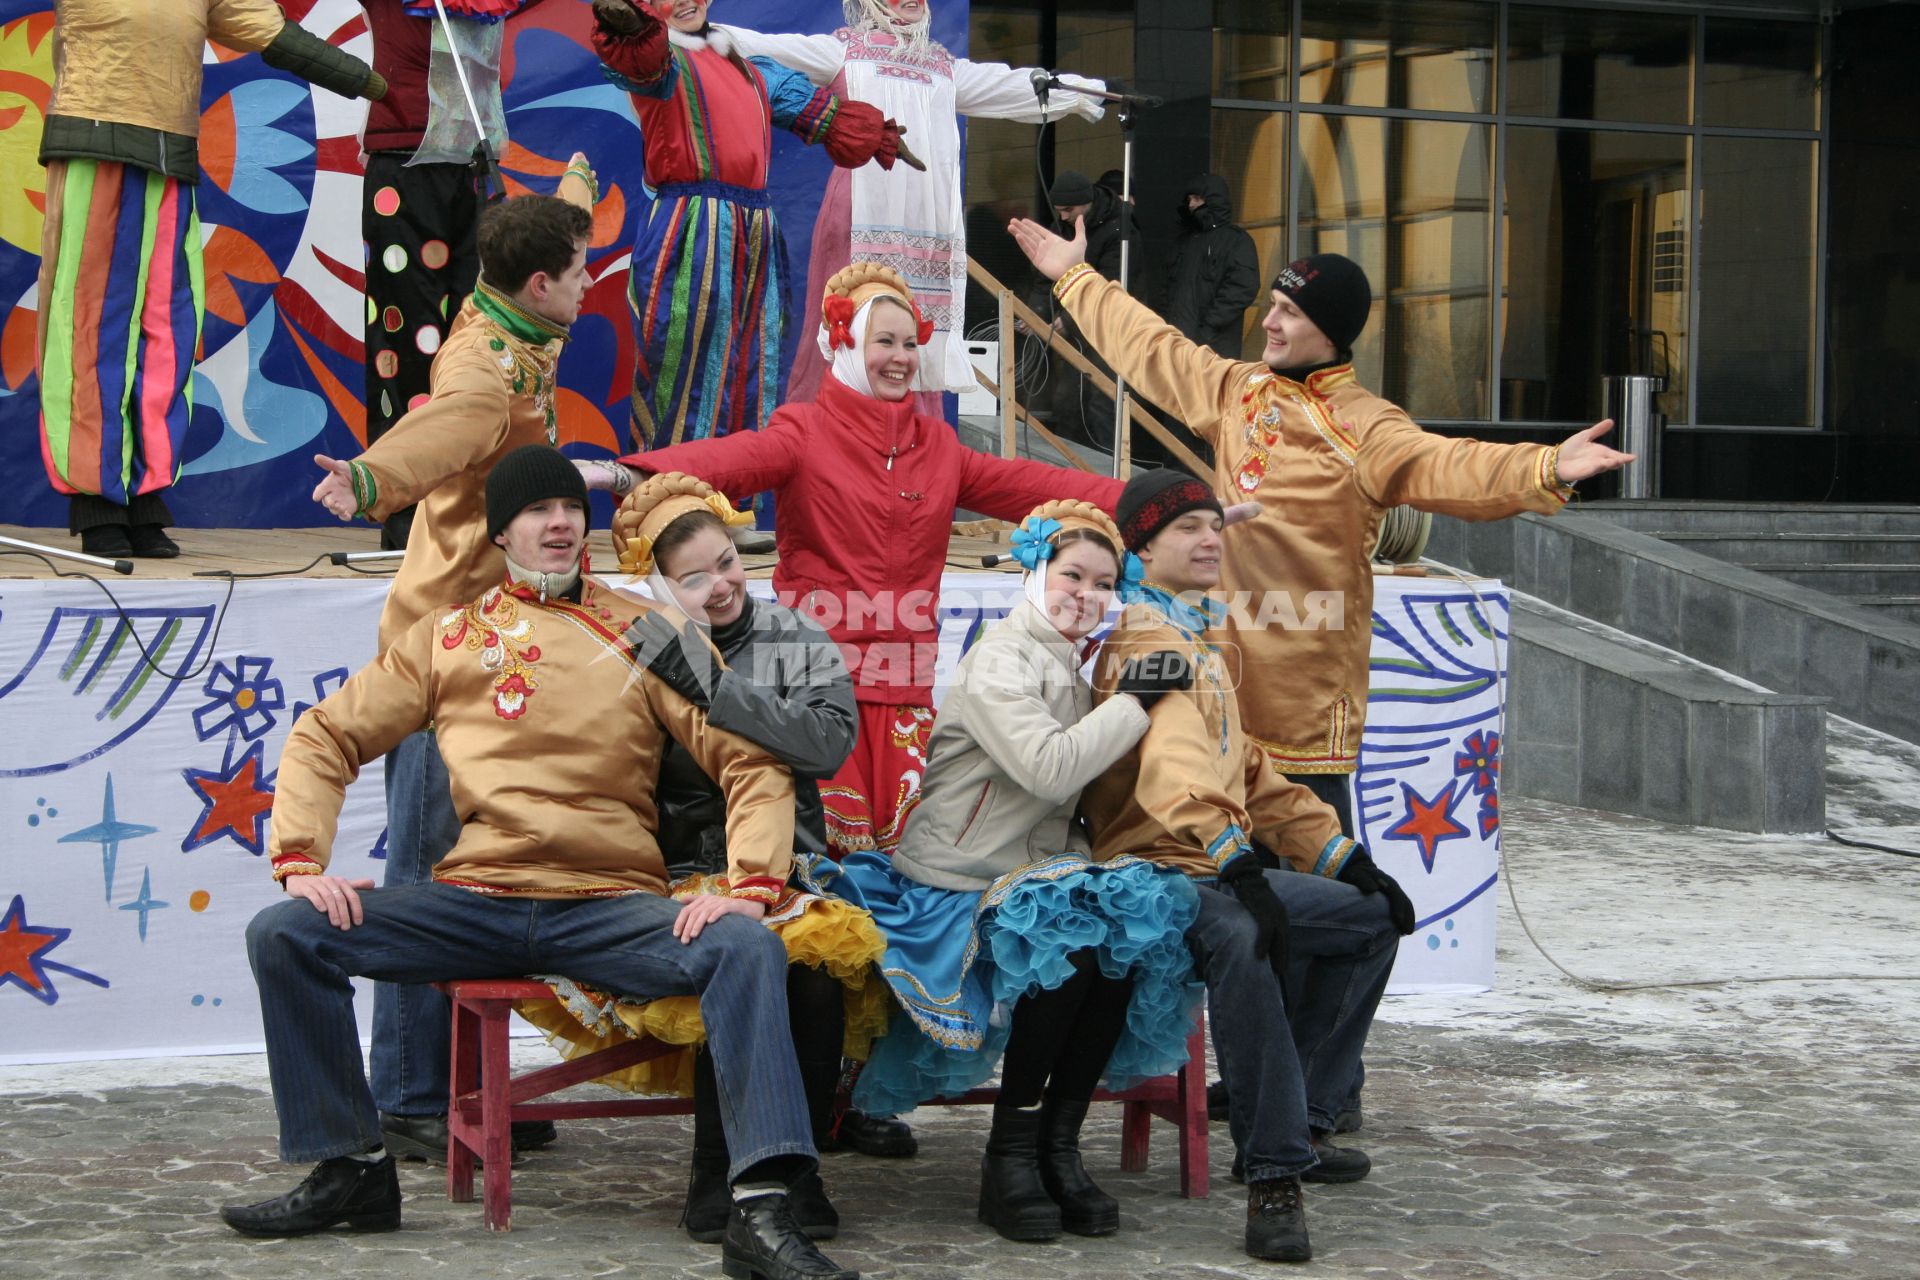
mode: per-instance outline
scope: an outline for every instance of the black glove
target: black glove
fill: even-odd
[[[616,36],[630,36],[640,31],[646,26],[657,24],[657,18],[649,11],[626,0],[593,0],[594,15],[600,25]]]
[[[625,632],[625,640],[634,653],[635,660],[704,712],[710,709],[710,690],[717,676],[708,644],[698,627],[690,621],[677,631],[660,613],[650,611],[637,616]]]
[[[1255,957],[1268,961],[1284,989],[1287,981],[1290,941],[1288,912],[1268,881],[1256,855],[1247,851],[1230,860],[1219,876],[1220,883],[1232,893],[1253,919],[1256,928]]]
[[[1416,929],[1416,913],[1410,898],[1391,876],[1380,870],[1364,848],[1356,848],[1340,869],[1337,878],[1355,887],[1365,894],[1381,893],[1385,897],[1391,922],[1401,936],[1411,935]]]
[[[1130,658],[1120,667],[1115,692],[1134,695],[1144,709],[1149,710],[1168,692],[1189,690],[1192,686],[1194,673],[1191,664],[1183,653],[1173,650],[1157,650]]]

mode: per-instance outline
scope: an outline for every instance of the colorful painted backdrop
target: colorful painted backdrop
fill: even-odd
[[[298,527],[325,524],[329,518],[307,498],[315,480],[312,453],[352,456],[364,447],[362,348],[365,255],[360,233],[361,170],[357,138],[366,104],[343,99],[264,65],[259,58],[209,49],[204,82],[199,199],[207,263],[207,312],[182,479],[171,497],[180,524],[203,527]],[[511,191],[551,191],[571,151],[586,149],[599,171],[603,193],[589,257],[595,282],[561,369],[560,419],[563,443],[578,453],[625,451],[633,348],[626,295],[629,245],[650,197],[641,182],[639,129],[626,96],[605,82],[589,47],[589,0],[547,0],[508,24],[502,66],[511,145],[502,160]],[[37,383],[33,371],[44,172],[36,160],[52,75],[51,0],[0,0],[0,471],[13,479],[0,493],[0,524],[65,525],[66,505],[43,481],[37,439]],[[812,227],[830,165],[820,150],[778,133],[771,184],[801,285]],[[825,32],[843,24],[840,0],[727,0],[723,20],[764,30]],[[354,0],[281,0],[288,15],[337,45],[371,58],[364,17]],[[957,0],[938,6],[934,35],[957,53],[965,52],[968,5]]]
[[[376,580],[237,583],[229,605],[224,584],[176,582],[116,583],[125,618],[89,583],[0,581],[0,895],[0,1063],[256,1048],[259,1012],[242,940],[248,919],[278,897],[263,856],[280,753],[293,719],[370,657],[385,584]],[[1359,781],[1369,845],[1414,899],[1422,927],[1402,944],[1393,990],[1479,990],[1492,985],[1497,870],[1500,701],[1508,600],[1498,584],[1462,585],[1385,579],[1375,602],[1373,699]],[[1020,601],[1017,577],[951,573],[944,578],[940,685],[979,630]],[[381,879],[384,854],[384,788],[376,765],[350,789],[333,866],[344,874]]]

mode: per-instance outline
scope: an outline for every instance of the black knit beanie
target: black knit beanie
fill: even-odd
[[[530,504],[547,498],[575,498],[586,507],[588,500],[587,489],[578,468],[556,449],[546,445],[532,444],[515,449],[500,460],[487,477],[485,488],[487,534],[489,541],[498,536],[515,517]]]
[[[1049,203],[1057,207],[1064,206],[1068,207],[1093,203],[1095,199],[1095,184],[1078,171],[1068,170],[1057,175],[1049,191]]]
[[[1127,482],[1116,506],[1116,521],[1129,551],[1137,553],[1163,528],[1187,512],[1202,509],[1223,514],[1222,505],[1210,487],[1183,470],[1167,467],[1136,472]]]
[[[1325,334],[1339,353],[1350,353],[1368,318],[1371,302],[1371,287],[1360,265],[1341,254],[1323,253],[1299,259],[1280,270],[1271,287],[1288,297]]]

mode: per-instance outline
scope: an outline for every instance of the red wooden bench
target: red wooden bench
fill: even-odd
[[[516,1001],[556,998],[548,984],[529,980],[464,980],[436,984],[452,1001],[452,1067],[447,1184],[450,1201],[472,1202],[476,1158],[485,1164],[483,1211],[488,1227],[502,1232],[511,1228],[511,1124],[515,1121],[691,1114],[690,1100],[674,1098],[603,1097],[577,1101],[538,1102],[534,1100],[673,1051],[676,1047],[647,1037],[515,1076],[511,1074],[508,1051],[510,1014]],[[1095,1100],[1124,1103],[1121,1169],[1134,1173],[1146,1167],[1153,1117],[1165,1118],[1180,1130],[1181,1193],[1193,1199],[1208,1195],[1208,1151],[1203,1034],[1196,1023],[1187,1064],[1177,1073],[1120,1093],[1100,1091]],[[994,1102],[998,1090],[985,1088],[927,1105],[962,1105]]]

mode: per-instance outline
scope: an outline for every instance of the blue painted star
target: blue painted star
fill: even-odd
[[[120,842],[156,833],[157,827],[118,821],[115,810],[112,774],[106,778],[102,817],[98,822],[59,838],[58,843],[96,843],[101,846],[106,902],[111,903]]]
[[[149,914],[154,910],[170,907],[168,902],[152,898],[150,887],[150,867],[143,872],[143,881],[139,897],[120,907],[122,911],[137,911],[139,915],[139,935],[142,942],[146,941]]]

